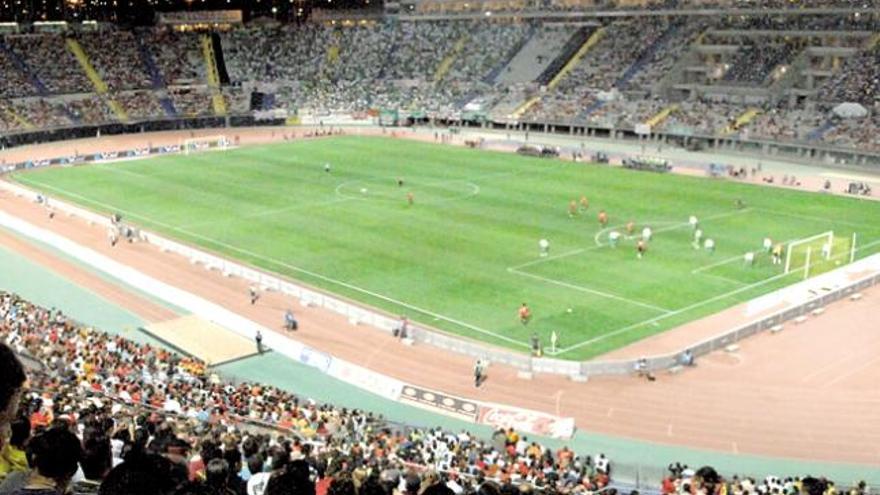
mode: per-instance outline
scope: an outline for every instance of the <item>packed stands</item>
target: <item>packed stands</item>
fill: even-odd
[[[3,344],[40,362],[43,368],[30,372],[30,391],[21,397],[20,415],[30,420],[36,434],[59,425],[79,433],[87,452],[92,441],[105,443],[106,469],[92,476],[85,462],[79,475],[72,473],[75,493],[79,482],[92,481],[92,493],[115,483],[111,466],[121,470],[147,452],[166,457],[182,469],[180,483],[211,483],[211,464],[217,459],[228,463],[224,477],[235,483],[233,493],[265,493],[250,486],[250,477],[261,483],[281,474],[290,461],[305,460],[313,467],[312,482],[331,484],[343,476],[371,480],[390,488],[402,480],[409,485],[443,483],[455,493],[475,493],[477,486],[487,480],[497,480],[502,484],[523,484],[562,493],[603,488],[610,482],[611,463],[604,455],[578,455],[566,447],[554,452],[510,430],[499,430],[491,440],[480,439],[464,431],[456,433],[436,428],[418,428],[389,423],[377,414],[317,403],[276,388],[248,382],[234,384],[223,380],[198,360],[76,324],[59,311],[38,307],[11,293],[0,293],[0,359],[9,358]],[[24,480],[26,466],[18,465],[18,472],[3,465],[1,491]]]

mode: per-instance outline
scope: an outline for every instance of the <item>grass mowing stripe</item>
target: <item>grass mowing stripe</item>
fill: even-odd
[[[131,220],[162,233],[339,294],[447,331],[521,350],[534,332],[545,341],[553,330],[565,336],[565,344],[582,342],[658,316],[658,311],[511,273],[507,267],[661,308],[681,308],[776,275],[779,268],[763,262],[747,268],[731,262],[710,272],[726,279],[691,274],[695,268],[756,249],[763,238],[794,239],[832,228],[841,238],[857,233],[866,242],[880,238],[880,204],[827,195],[670,174],[651,174],[606,167],[394,139],[345,137],[245,148],[202,156],[168,156],[115,165],[142,177],[113,173],[96,166],[32,170],[13,176],[29,183],[50,185],[137,214]],[[565,358],[588,358],[786,285],[791,279],[780,279],[679,315],[612,336],[565,354]],[[641,226],[649,223],[656,233],[647,259],[637,261],[624,238],[625,249],[599,249],[575,257],[604,237],[592,214],[567,215],[568,203],[585,195],[594,211],[605,209],[613,226],[630,220]],[[664,230],[693,214],[704,220],[704,236],[716,241],[716,255],[691,248],[692,234],[683,228]],[[483,333],[323,280],[267,260],[285,261],[297,268],[360,288],[489,332]],[[343,201],[301,210],[293,204],[315,204],[337,199],[334,188],[346,181],[356,181],[340,192],[360,199],[362,186],[371,192],[364,201]],[[707,220],[715,214],[730,212],[738,199],[762,214],[732,215],[719,223]],[[555,256],[552,263],[535,262],[538,239],[549,239]],[[525,328],[515,316],[521,301],[533,308],[533,321]],[[475,191],[466,181],[480,188],[479,194],[449,202],[450,198]],[[405,192],[413,191],[416,205],[406,205]],[[252,255],[231,248],[242,246]],[[664,223],[649,219],[676,219]]]
[[[297,272],[377,298],[423,314],[434,318],[441,319],[474,331],[491,336],[523,348],[529,348],[529,344],[505,336],[434,312],[429,310],[412,305],[369,290],[304,269],[224,242],[216,240],[188,230],[163,223],[133,212],[88,198],[81,195],[52,186],[44,185],[41,186],[65,195],[78,198],[82,201],[123,213],[128,216],[141,219],[181,233],[194,238],[198,238],[215,245],[223,247]]]

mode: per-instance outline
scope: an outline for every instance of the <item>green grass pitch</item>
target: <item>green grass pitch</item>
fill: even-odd
[[[533,331],[547,344],[551,330],[559,334],[558,358],[586,359],[800,280],[801,273],[785,274],[762,253],[750,268],[741,260],[745,251],[759,251],[764,236],[780,241],[804,238],[832,229],[841,240],[858,232],[859,257],[880,251],[880,203],[678,175],[663,175],[384,138],[342,137],[71,168],[55,168],[16,174],[15,179],[51,196],[64,197],[101,212],[119,211],[127,220],[206,248],[444,330],[526,352]],[[598,226],[597,212],[607,210],[610,226],[622,231],[627,220],[654,228],[654,237],[643,260],[637,259],[633,239],[624,239],[617,248],[608,247],[608,230]],[[696,214],[706,235],[717,243],[715,253],[693,248],[688,218]],[[584,195],[589,199],[589,209],[570,219],[567,203]],[[516,317],[521,302],[529,303],[535,317],[525,328]],[[538,240],[550,240],[549,257],[539,258]],[[415,205],[407,205],[406,193],[413,192]]]

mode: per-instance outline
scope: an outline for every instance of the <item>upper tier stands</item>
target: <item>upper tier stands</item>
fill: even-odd
[[[389,108],[407,115],[457,119],[465,113],[533,122],[570,123],[627,130],[648,122],[657,130],[673,133],[809,142],[879,151],[873,139],[864,139],[864,132],[874,128],[880,80],[880,29],[877,15],[845,13],[789,15],[663,15],[597,18],[575,22],[536,19],[380,20],[351,25],[314,23],[294,26],[244,27],[219,34],[220,51],[205,50],[213,42],[200,33],[112,29],[96,33],[7,35],[0,46],[0,73],[7,82],[0,91],[0,127],[5,133],[38,128],[157,118],[249,113],[251,91],[270,94],[268,109],[323,115],[338,113],[362,115]],[[835,104],[847,101],[863,104],[871,114],[864,120],[844,123],[829,112]],[[210,88],[208,59],[221,56],[227,77],[219,91]]]

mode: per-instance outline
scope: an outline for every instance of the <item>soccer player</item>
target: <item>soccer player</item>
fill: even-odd
[[[703,238],[703,233],[702,229],[698,228],[694,231],[694,238],[693,243],[694,249],[699,249],[701,244],[702,236]]]
[[[408,205],[411,206],[415,205],[414,204],[414,196],[412,192],[408,192],[406,196]]]
[[[832,248],[831,243],[826,242],[822,244],[821,251],[823,259],[828,260],[831,256],[831,252]]]
[[[532,317],[530,309],[524,301],[518,311],[518,314],[520,321],[523,325],[527,325]]]
[[[639,239],[636,246],[637,253],[637,257],[638,259],[642,259],[647,249],[647,245],[644,239]]]
[[[570,218],[574,218],[574,217],[577,213],[577,204],[575,200],[571,200],[569,204],[568,210],[569,216]]]
[[[747,266],[752,266],[754,265],[755,257],[755,253],[750,251],[751,252],[746,252],[744,255],[744,264]]]
[[[631,219],[626,225],[626,232],[629,237],[633,234],[635,226],[634,222]]]
[[[710,254],[714,254],[715,250],[715,242],[712,238],[707,238],[704,243],[705,248]]]
[[[773,246],[773,242],[771,238],[767,237],[765,237],[763,241],[763,247],[766,253],[769,254],[771,253]]]
[[[325,163],[324,168],[325,173],[330,173],[331,171],[331,167],[330,163]]]
[[[585,197],[587,196],[581,196],[580,201],[580,206],[582,210],[586,211],[589,207],[589,200]]]
[[[539,253],[540,257],[547,257],[549,253],[549,241],[543,238],[539,240]]]
[[[621,235],[618,231],[614,230],[609,233],[609,244],[612,248],[616,248],[619,243],[619,238],[620,240]]]
[[[608,217],[606,212],[604,211],[606,210],[601,210],[598,214],[598,220],[600,224],[603,228],[607,225],[608,221]]]
[[[397,182],[398,187],[403,187],[404,183],[403,179],[398,177]]]
[[[775,265],[781,264],[782,262],[783,245],[781,243],[777,243],[772,250],[772,263]]]
[[[696,230],[698,227],[698,220],[696,216],[692,214],[689,218],[688,222],[693,230]]]
[[[649,226],[645,226],[642,231],[642,239],[646,242],[650,242],[652,237],[652,231],[650,227]]]

